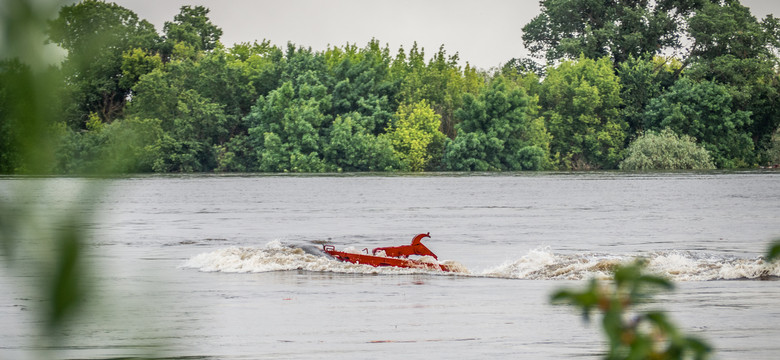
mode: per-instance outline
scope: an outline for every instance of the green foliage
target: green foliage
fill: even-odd
[[[296,80],[299,89],[294,89],[292,82],[286,82],[276,90],[271,91],[267,97],[260,97],[247,118],[249,125],[249,141],[256,150],[256,159],[259,171],[268,172],[320,172],[328,170],[322,160],[320,130],[330,124],[330,117],[325,114],[330,108],[330,96],[325,88],[311,73],[307,72]]]
[[[175,116],[178,102],[178,97],[180,90],[165,70],[161,69],[156,69],[151,72],[141,76],[138,82],[132,89],[134,95],[132,101],[127,105],[126,115],[131,117],[148,118],[156,118],[161,120],[163,129],[167,131],[173,130],[173,120]]]
[[[602,58],[598,61],[581,57],[576,61],[565,61],[557,67],[548,70],[548,75],[542,83],[540,101],[542,108],[547,109],[544,114],[547,122],[547,127],[552,136],[551,151],[564,169],[575,169],[614,168],[620,160],[628,125],[625,120],[619,116],[622,101],[620,97],[621,85],[608,58]]]
[[[780,256],[780,241],[776,240],[770,247],[767,253],[767,261],[771,262],[777,260]]]
[[[57,154],[55,172],[71,174],[89,174],[149,172],[153,170],[154,161],[158,158],[159,142],[163,135],[160,121],[155,119],[145,119],[129,118],[116,121],[107,125],[97,121],[90,122],[97,125],[88,131],[74,131],[70,129],[62,129],[63,135]]]
[[[601,1],[579,0],[540,0],[541,13],[524,26],[522,38],[525,46],[538,57],[545,56],[549,64],[563,58],[574,59],[581,55],[591,59],[608,57],[618,64],[632,57],[651,56],[668,48],[676,48],[680,46],[679,35],[684,18],[700,4],[696,1]]]
[[[208,17],[210,10],[202,6],[182,6],[179,13],[174,16],[174,21],[170,22],[166,21],[163,28],[165,35],[165,42],[164,47],[169,55],[176,44],[181,43],[188,45],[196,51],[209,51],[215,49],[222,34],[222,30],[211,22]]]
[[[448,56],[442,46],[426,65],[424,49],[418,49],[416,42],[409,51],[408,57],[401,48],[391,66],[391,75],[401,82],[397,100],[399,104],[407,104],[416,103],[422,100],[428,101],[431,106],[442,118],[442,132],[451,138],[455,138],[455,126],[457,122],[455,112],[463,104],[463,95],[467,93],[477,95],[483,84],[476,70],[467,65],[463,71],[458,65],[459,58],[457,54]]]
[[[697,82],[684,78],[675,83],[666,93],[651,101],[645,114],[645,125],[647,129],[659,130],[667,127],[678,134],[687,135],[697,139],[709,152],[717,166],[723,168],[745,167],[756,163],[752,140],[748,129],[751,124],[750,112],[733,109],[732,98],[725,87],[708,81]]]
[[[707,150],[696,144],[695,140],[688,135],[679,136],[669,129],[664,129],[658,133],[651,131],[644,134],[631,143],[626,152],[627,156],[619,165],[620,170],[667,170],[690,169],[715,169]]]
[[[5,60],[0,62],[0,174],[9,174],[13,173],[22,165],[23,161],[21,157],[20,144],[21,140],[18,132],[22,125],[20,117],[21,113],[15,108],[20,103],[19,92],[11,86],[23,82],[25,78],[29,79],[32,75],[28,67],[23,65],[17,60]]]
[[[659,96],[670,86],[674,83],[674,58],[671,66],[667,64],[667,59],[656,57],[651,59],[631,57],[617,66],[617,72],[620,79],[621,89],[620,97],[624,101],[621,110],[621,115],[628,124],[628,139],[644,131],[643,115],[647,106],[652,99]]]
[[[214,146],[214,150],[216,154],[217,167],[213,170],[216,172],[248,172],[254,167],[254,156],[248,143],[248,137],[245,135],[236,135],[227,142],[223,144]]]
[[[280,80],[282,68],[283,53],[278,47],[270,45],[269,41],[264,41],[260,43],[255,42],[251,45],[247,43],[234,45],[229,52],[236,62],[243,65],[242,70],[247,77],[250,83],[255,89],[254,93],[258,95],[265,95],[280,85]]]
[[[149,73],[154,70],[162,67],[162,61],[159,55],[155,54],[151,54],[139,48],[136,48],[125,52],[124,51],[121,66],[122,76],[119,82],[119,85],[125,88],[131,88],[137,83],[141,76]]]
[[[439,131],[441,124],[441,118],[424,100],[414,104],[400,106],[396,115],[398,120],[387,129],[387,137],[390,141],[396,155],[404,164],[404,168],[413,171],[431,170],[434,165],[439,163],[445,144],[446,136]]]
[[[753,17],[748,9],[735,1],[709,3],[690,20],[690,35],[694,42],[692,46],[688,76],[697,81],[710,81],[723,86],[732,98],[732,109],[750,112],[751,124],[743,129],[751,136],[756,151],[768,148],[772,133],[780,124],[780,113],[777,106],[780,101],[780,78],[777,71],[777,52],[780,47],[779,27],[777,19],[769,16],[760,22]],[[761,159],[762,164],[769,159]]]
[[[23,287],[1,294],[19,293],[29,300],[31,307],[30,316],[40,316],[29,323],[40,326],[32,343],[20,347],[23,352],[33,348],[51,348],[77,343],[66,336],[75,316],[88,308],[84,306],[84,300],[89,299],[92,289],[91,262],[86,261],[86,224],[96,211],[88,206],[94,201],[66,202],[53,206],[56,201],[40,195],[53,187],[50,179],[41,178],[34,180],[12,182],[7,196],[0,197],[0,261],[11,276],[30,280]],[[29,41],[42,33],[47,20],[56,16],[57,4],[19,0],[6,0],[0,12],[0,54],[23,60],[0,59],[0,168],[3,172],[37,174],[49,174],[54,166],[56,145],[65,129],[64,124],[56,124],[59,74],[45,68],[48,59],[43,58],[43,44],[38,41]],[[88,199],[100,193],[102,187],[99,182],[91,181],[82,186],[70,186],[68,195],[76,199]],[[38,358],[42,353],[21,353],[21,357]],[[14,148],[8,154],[6,146]]]
[[[33,71],[32,67],[15,60],[0,60],[0,173],[43,174],[51,173],[59,134],[58,127],[54,121],[57,117],[60,95],[58,85],[61,80],[57,73],[50,70]],[[36,64],[38,68],[42,64]]]
[[[540,118],[533,118],[534,111],[529,109],[529,98],[521,88],[511,87],[503,77],[498,77],[476,98],[469,94],[465,95],[463,108],[458,110],[457,115],[462,121],[458,126],[458,137],[447,145],[444,161],[447,169],[460,171],[537,170],[547,168],[549,156],[549,136]]]
[[[391,61],[388,48],[380,48],[378,41],[372,40],[366,47],[358,50],[354,45],[347,45],[343,48],[331,48],[323,54],[327,62],[329,71],[335,84],[332,91],[333,97],[333,114],[359,113],[360,125],[374,135],[378,135],[390,124],[394,111],[393,103],[397,96],[399,82],[390,78],[390,66]]]
[[[766,164],[772,166],[780,164],[780,127],[774,133],[771,139],[771,141],[764,157],[767,159]]]
[[[672,289],[673,285],[667,279],[645,274],[643,270],[644,262],[638,261],[632,264],[615,267],[613,283],[608,284],[592,279],[584,290],[561,289],[552,295],[552,302],[569,304],[581,309],[585,320],[589,321],[593,312],[597,310],[603,314],[601,325],[610,344],[606,359],[705,359],[712,350],[706,342],[695,337],[684,335],[670,320],[664,312],[652,310],[632,311],[630,307],[643,303],[658,289]]]
[[[123,77],[123,54],[136,48],[154,52],[159,46],[160,39],[152,24],[144,20],[139,20],[135,13],[116,4],[93,0],[86,0],[76,4],[62,7],[57,18],[49,22],[48,34],[50,41],[67,50],[68,54],[62,65],[62,69],[71,97],[67,103],[66,118],[70,125],[77,128],[83,128],[88,113],[97,113],[104,122],[111,122],[121,114],[127,97],[133,84],[129,79]]]
[[[442,46],[429,57],[416,44],[391,56],[389,48],[374,38],[363,47],[348,44],[318,52],[289,43],[283,50],[267,41],[237,44],[226,50],[219,41],[223,31],[208,18],[209,10],[202,6],[184,6],[164,27],[162,36],[130,10],[98,0],[87,0],[60,8],[58,15],[31,28],[12,18],[8,23],[16,39],[31,39],[44,28],[50,42],[60,45],[69,53],[60,67],[33,66],[51,84],[49,100],[36,105],[36,111],[47,111],[52,151],[40,153],[53,159],[56,146],[61,146],[54,171],[79,172],[102,168],[114,123],[129,119],[158,122],[162,132],[151,131],[143,146],[152,144],[143,165],[123,165],[115,168],[164,171],[262,171],[467,170],[612,169],[623,159],[623,148],[646,130],[659,131],[667,126],[677,133],[697,138],[721,167],[739,167],[772,162],[772,135],[780,124],[780,77],[776,71],[780,22],[770,16],[759,22],[737,1],[668,0],[656,2],[541,1],[542,13],[525,26],[524,41],[536,55],[545,55],[549,65],[570,58],[546,69],[530,59],[513,59],[491,73],[460,65],[459,54],[449,55]],[[18,149],[17,134],[22,134],[25,122],[5,111],[0,126],[0,173],[32,171]],[[25,91],[10,88],[6,79],[34,75],[9,59],[0,64],[0,110],[13,107]],[[683,55],[679,42],[684,28],[692,43],[685,59],[652,56],[669,49]],[[412,112],[404,107],[427,104],[426,121],[408,121]],[[689,90],[689,83],[674,84],[682,76],[716,91]],[[8,54],[28,56],[34,47],[16,46]],[[701,134],[686,124],[706,123],[707,132]],[[672,108],[682,101],[693,101],[693,110]],[[671,114],[675,121],[660,125]],[[438,124],[438,129],[418,124]],[[716,98],[696,100],[698,95]]]
[[[694,42],[692,46],[691,56],[703,59],[713,59],[727,55],[732,55],[742,59],[751,58],[761,58],[769,56],[773,47],[777,46],[778,39],[753,17],[748,8],[733,0],[703,2],[703,5],[688,22],[689,26],[688,31]]]
[[[332,164],[337,172],[348,171],[389,171],[403,169],[402,164],[396,153],[390,140],[387,136],[381,135],[377,137],[371,134],[360,126],[361,121],[352,119],[359,118],[359,114],[355,113],[337,117],[330,130],[329,142],[324,145],[324,159],[328,164]]]

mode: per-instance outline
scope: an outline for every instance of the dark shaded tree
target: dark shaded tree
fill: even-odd
[[[751,113],[751,125],[743,129],[751,135],[756,150],[763,152],[767,149],[773,133],[780,125],[780,77],[777,71],[778,60],[776,55],[780,44],[778,20],[771,16],[759,21],[743,6],[737,1],[728,0],[709,3],[690,19],[689,32],[693,42],[690,54],[684,65],[689,64],[687,75],[698,81],[709,81],[725,86],[731,97],[733,110],[739,110]]]
[[[135,13],[118,5],[95,0],[86,0],[79,3],[61,8],[58,17],[50,21],[47,33],[50,41],[67,50],[68,54],[62,65],[66,86],[69,94],[66,107],[66,120],[72,127],[83,128],[90,113],[97,113],[104,122],[111,122],[121,114],[133,83],[123,81],[122,65],[124,53],[136,48],[155,52],[159,45],[160,39],[152,24],[145,20],[139,20]]]
[[[545,58],[548,63],[553,63],[561,59],[575,59],[581,54],[588,58],[595,59],[608,56],[617,64],[627,60],[632,56],[636,58],[656,54],[668,48],[676,48],[681,45],[679,37],[685,18],[706,1],[700,0],[664,0],[660,1],[638,0],[541,0],[541,13],[523,27],[523,43],[536,57]]]
[[[645,125],[647,129],[658,130],[668,128],[678,134],[691,136],[701,143],[704,148],[709,151],[716,165],[720,168],[730,168],[751,166],[755,164],[755,153],[749,129],[752,123],[749,112],[735,109],[732,97],[725,86],[707,81],[697,82],[687,78],[682,78],[663,95],[651,101],[645,114]]]
[[[221,29],[212,23],[208,17],[209,9],[202,6],[182,6],[179,13],[174,16],[174,20],[165,22],[163,27],[164,37],[165,38],[164,51],[166,55],[170,55],[174,47],[177,43],[182,43],[191,47],[196,51],[209,51],[215,49],[223,33]]]

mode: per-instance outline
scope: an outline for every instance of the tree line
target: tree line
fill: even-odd
[[[511,59],[499,68],[484,70],[461,64],[457,53],[449,55],[443,46],[430,56],[416,45],[393,52],[376,39],[363,46],[348,44],[317,51],[291,44],[281,48],[266,41],[237,44],[227,48],[219,41],[223,31],[208,18],[208,8],[186,5],[160,32],[127,8],[97,0],[86,0],[61,8],[57,17],[46,23],[47,41],[66,49],[68,56],[58,65],[36,70],[13,58],[0,61],[0,173],[185,172],[492,171],[622,169],[747,168],[780,163],[780,22],[770,15],[759,21],[736,0],[596,1],[540,0],[541,13],[523,27],[522,41],[534,57]],[[52,167],[34,169],[20,152],[25,132],[25,111],[46,114]],[[33,109],[17,108],[24,93],[14,85],[31,78],[50,83],[48,98]]]

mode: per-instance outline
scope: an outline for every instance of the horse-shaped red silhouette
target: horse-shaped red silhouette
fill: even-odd
[[[392,247],[382,247],[373,249],[372,252],[375,256],[378,251],[384,251],[387,257],[400,257],[405,258],[411,255],[430,256],[438,260],[438,258],[434,253],[421,243],[421,238],[430,237],[430,232],[416,235],[412,240],[411,245],[407,245]]]

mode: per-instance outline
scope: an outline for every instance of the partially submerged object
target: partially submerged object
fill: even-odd
[[[407,245],[391,247],[381,247],[373,249],[369,255],[368,248],[363,249],[363,253],[356,253],[336,250],[333,245],[323,245],[323,250],[338,260],[358,264],[370,265],[376,267],[389,266],[405,268],[411,268],[444,271],[446,272],[453,271],[448,265],[439,263],[438,258],[431,250],[421,243],[421,240],[426,237],[430,237],[430,233],[416,235],[412,240],[411,244]],[[408,257],[414,255],[421,257],[413,260]]]

